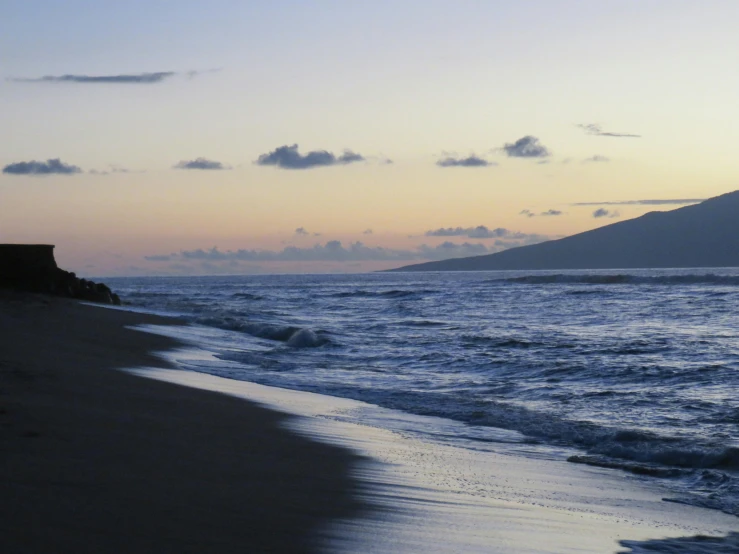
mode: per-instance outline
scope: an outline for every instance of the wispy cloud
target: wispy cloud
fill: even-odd
[[[603,208],[599,208],[592,213],[592,217],[597,218],[615,218],[620,217],[620,213],[617,211],[611,211],[607,209]]]
[[[443,168],[452,167],[485,167],[497,165],[495,162],[491,162],[473,154],[465,158],[448,156],[437,161],[436,165]]]
[[[577,124],[576,126],[584,130],[587,134],[597,136],[613,137],[632,138],[640,138],[642,135],[628,133],[612,132],[604,131],[600,124]]]
[[[331,152],[324,150],[311,151],[305,154],[301,154],[298,150],[298,145],[294,144],[290,146],[286,145],[277,148],[273,151],[266,154],[260,155],[255,164],[265,166],[273,166],[284,169],[308,169],[312,168],[339,165],[345,165],[366,160],[363,156],[350,150],[345,150],[341,155],[337,156]]]
[[[706,199],[647,199],[643,200],[632,200],[616,201],[594,202],[582,202],[569,204],[573,206],[587,206],[622,205],[685,205],[703,202]]]
[[[82,171],[79,167],[74,165],[64,163],[58,158],[39,161],[34,160],[26,162],[19,162],[6,165],[2,170],[4,174],[19,175],[69,175],[81,173]]]
[[[111,164],[107,170],[100,170],[92,169],[88,171],[89,174],[98,175],[106,175],[118,173],[142,173],[145,171],[132,171],[126,168],[120,167]]]
[[[184,72],[167,71],[153,72],[146,72],[129,74],[95,75],[73,74],[55,75],[50,75],[34,78],[11,78],[10,81],[18,82],[37,83],[69,83],[92,84],[153,84],[161,82],[177,75],[184,75],[191,78],[204,73],[210,73],[219,70],[214,69],[202,71],[194,70]]]
[[[210,160],[200,157],[189,161],[184,160],[177,163],[173,168],[179,169],[212,170],[220,170],[231,169],[221,162]]]
[[[506,143],[502,148],[508,157],[530,158],[545,158],[551,155],[551,153],[545,146],[541,144],[538,138],[530,135],[529,136],[525,136],[512,143]]]
[[[523,209],[519,214],[530,218],[532,217],[541,216],[545,217],[558,216],[565,214],[563,211],[552,209],[538,213],[538,214],[527,209]]]
[[[366,228],[363,232],[364,235],[371,235],[373,234],[373,230],[369,228],[367,230]]]
[[[599,162],[609,162],[610,158],[600,155],[595,155],[590,157],[583,160],[584,163]]]
[[[295,235],[304,236],[308,236],[311,234],[303,227],[299,227],[294,230]]]

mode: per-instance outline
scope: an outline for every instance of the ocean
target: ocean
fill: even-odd
[[[619,472],[629,479],[661,484],[666,500],[739,515],[739,269],[709,269],[515,272],[402,273],[134,278],[105,279],[129,308],[181,317],[189,323],[170,332],[210,352],[211,356],[182,357],[178,362],[185,369],[231,379],[361,401],[392,410],[401,417],[377,417],[371,424],[423,440],[475,451],[499,444],[525,457],[560,459]]]

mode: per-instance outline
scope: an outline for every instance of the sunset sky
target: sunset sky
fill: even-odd
[[[0,241],[53,243],[60,266],[88,276],[351,271],[373,270],[444,257],[479,254],[577,232],[739,189],[739,32],[739,1],[632,0],[412,1],[129,1],[125,2],[0,0]]]

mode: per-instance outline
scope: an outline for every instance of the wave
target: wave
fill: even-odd
[[[644,475],[663,478],[669,478],[685,476],[689,470],[628,462],[619,461],[597,456],[588,456],[576,455],[568,457],[567,462],[582,464],[611,469],[618,469],[630,472],[639,475]]]
[[[439,327],[444,326],[447,324],[439,321],[427,320],[403,320],[394,323],[396,325],[408,327]]]
[[[236,293],[232,294],[232,298],[237,298],[251,300],[260,300],[264,298],[263,296],[251,293],[246,293],[242,292],[240,293]]]
[[[393,289],[395,290],[379,291],[359,290],[338,292],[327,295],[327,296],[337,298],[401,298],[423,296],[439,292],[435,290],[409,290]]]
[[[578,289],[565,292],[567,295],[578,296],[603,295],[609,294],[611,293],[607,289],[595,288],[590,289]]]
[[[739,286],[739,276],[733,276],[710,274],[669,275],[653,276],[641,276],[629,274],[595,275],[582,274],[578,275],[566,274],[550,274],[546,275],[532,275],[488,280],[487,283],[506,283],[539,285],[548,284],[583,284],[606,285],[633,284],[666,285],[712,285]],[[583,290],[578,293],[583,294]]]
[[[739,533],[732,532],[723,537],[715,537],[699,535],[691,537],[682,537],[647,540],[643,541],[627,540],[618,541],[620,545],[629,549],[628,551],[621,551],[621,554],[652,554],[656,553],[673,554],[730,554],[739,552]]]
[[[505,402],[477,400],[466,398],[462,394],[452,395],[441,393],[418,393],[410,391],[380,392],[364,390],[356,398],[380,405],[413,413],[453,419],[477,426],[495,427],[517,431],[532,438],[552,443],[576,447],[585,451],[590,456],[625,462],[686,469],[706,469],[728,471],[739,471],[739,447],[726,445],[718,441],[700,441],[657,434],[649,431],[606,426],[587,421],[568,419],[550,413],[540,412],[518,405]]]
[[[194,321],[199,324],[220,329],[245,333],[255,337],[284,343],[290,347],[299,348],[309,348],[322,346],[331,342],[325,331],[316,331],[306,328],[291,326],[284,326],[271,324],[246,322],[238,318],[227,316],[199,318]]]
[[[473,335],[463,335],[460,337],[463,346],[470,346],[474,347],[478,345],[484,345],[499,348],[514,348],[527,349],[536,346],[541,346],[541,344],[526,340],[512,338],[496,337]]]
[[[330,342],[330,338],[326,337],[324,332],[316,331],[306,328],[258,323],[248,323],[243,326],[242,331],[256,337],[285,343],[289,346],[296,348],[306,348],[322,346]]]

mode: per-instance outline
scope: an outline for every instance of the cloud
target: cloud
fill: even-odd
[[[212,69],[203,71],[193,70],[185,72],[166,71],[156,72],[145,72],[133,74],[93,75],[68,74],[56,76],[46,76],[35,78],[11,78],[10,80],[16,82],[41,83],[70,83],[93,84],[153,84],[161,82],[177,75],[186,75],[189,79],[204,73],[210,73],[218,71],[220,69]]]
[[[35,160],[27,162],[19,162],[6,165],[3,169],[3,173],[15,175],[50,175],[54,174],[67,175],[81,173],[82,171],[79,167],[61,162],[59,158],[54,159],[49,159],[44,162]]]
[[[144,256],[145,260],[153,262],[183,261],[212,262],[289,262],[330,261],[337,262],[435,260],[482,254],[492,251],[482,244],[468,242],[457,244],[448,241],[436,246],[422,245],[414,249],[406,250],[367,246],[358,241],[345,246],[339,241],[333,240],[307,248],[288,246],[279,251],[267,250],[252,250],[246,249],[222,251],[215,247],[207,250],[199,249],[180,252],[176,254]]]
[[[437,166],[446,168],[447,167],[485,167],[497,165],[493,162],[488,161],[475,155],[471,155],[466,158],[456,158],[451,156],[441,159],[436,162]]]
[[[706,199],[647,199],[645,200],[631,200],[619,201],[597,202],[582,202],[570,204],[573,206],[593,206],[597,205],[601,206],[606,205],[684,205],[702,203]]]
[[[517,215],[524,215],[527,217],[535,217],[539,215],[543,217],[548,217],[561,215],[565,212],[558,210],[549,209],[547,211],[536,214],[530,210],[521,210]]]
[[[359,241],[345,245],[335,239],[310,247],[302,248],[295,246],[287,246],[281,250],[244,249],[222,251],[217,248],[186,250],[171,254],[144,256],[145,260],[156,263],[170,262],[167,269],[177,268],[183,270],[202,268],[204,264],[213,264],[212,269],[229,271],[241,264],[250,264],[247,269],[254,270],[253,263],[286,262],[340,262],[344,263],[433,260],[438,260],[494,253],[508,248],[545,241],[551,237],[508,232],[503,234],[506,238],[496,239],[493,245],[468,242],[458,243],[447,241],[437,245],[422,244],[414,248],[406,249],[397,249],[378,246],[368,246]],[[191,268],[188,264],[195,264]]]
[[[597,124],[577,124],[577,128],[578,127],[584,130],[587,134],[597,136],[615,137],[630,138],[640,138],[641,135],[626,133],[607,132],[602,129],[601,125]]]
[[[583,160],[584,163],[593,162],[609,162],[610,160],[608,157],[600,155],[594,155],[593,157],[587,158]]]
[[[599,208],[592,213],[593,218],[601,218],[605,217],[610,218],[615,218],[620,217],[620,213],[617,211],[610,211],[604,208]]]
[[[92,169],[88,171],[89,174],[98,175],[107,175],[117,173],[131,173],[131,170],[117,166],[112,165],[106,170],[100,170]],[[144,171],[137,171],[136,172],[141,173]]]
[[[176,259],[183,261],[204,261],[217,262],[221,261],[264,262],[276,261],[285,262],[331,261],[337,262],[378,261],[437,260],[491,253],[497,250],[494,246],[490,248],[480,243],[455,243],[447,241],[439,245],[433,246],[424,244],[414,249],[395,249],[380,247],[369,247],[360,242],[351,243],[345,246],[339,241],[334,240],[308,248],[289,246],[280,251],[262,250],[250,250],[220,251],[217,247],[207,250],[200,249],[188,251],[183,251],[176,255],[166,256],[152,256],[144,257],[149,261],[169,261]]]
[[[502,228],[490,229],[483,225],[475,227],[440,228],[433,230],[426,231],[424,234],[427,236],[443,237],[464,236],[471,238],[495,238],[508,236],[512,231]]]
[[[363,234],[367,235],[371,235],[373,234],[373,230],[368,228],[369,229],[364,230],[363,233]]]
[[[176,72],[170,71],[158,72],[132,74],[100,75],[99,76],[67,74],[58,76],[45,76],[38,78],[12,79],[13,81],[20,82],[57,83],[66,82],[91,84],[89,83],[126,84],[151,84],[160,82],[177,74]]]
[[[303,236],[307,236],[310,234],[304,227],[300,227],[295,229],[295,234],[298,235]]]
[[[311,151],[305,154],[299,154],[297,143],[290,146],[286,145],[277,148],[273,151],[267,154],[261,154],[255,163],[264,166],[274,166],[284,169],[308,169],[316,167],[321,167],[339,165],[343,165],[366,160],[363,156],[350,150],[346,150],[338,157],[334,154],[325,150],[321,150]]]
[[[200,157],[193,160],[187,161],[184,160],[177,163],[173,168],[176,169],[185,169],[208,170],[220,170],[229,169],[229,167],[220,162]]]
[[[499,239],[506,239],[516,241],[524,241],[533,240],[539,243],[542,239],[541,235],[528,234],[503,228],[497,228],[491,229],[483,225],[473,227],[456,227],[440,228],[433,230],[426,231],[424,236],[435,237],[448,237],[463,236],[468,238],[481,239],[488,239],[492,238]]]
[[[551,155],[550,151],[545,146],[540,143],[538,138],[529,135],[521,138],[513,143],[507,143],[501,148],[509,157],[532,158],[544,158]]]

